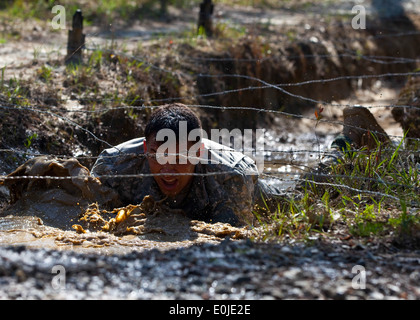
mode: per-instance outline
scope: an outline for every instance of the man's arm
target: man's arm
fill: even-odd
[[[131,204],[140,203],[142,199],[143,191],[150,189],[150,178],[141,177],[143,173],[147,173],[145,167],[146,163],[143,151],[143,138],[139,138],[128,141],[113,148],[104,150],[98,158],[91,171],[92,175],[100,179],[103,184],[111,188],[117,192],[121,200],[122,204]],[[125,178],[124,175],[130,175]]]
[[[254,220],[254,216],[252,212],[254,201],[254,191],[258,178],[256,175],[249,175],[248,172],[255,167],[254,163],[249,158],[246,158],[235,165],[234,170],[228,173],[214,176],[208,178],[211,190],[210,195],[210,204],[212,208],[211,213],[211,222],[225,222],[234,225],[252,224]],[[221,166],[219,170],[227,170],[225,166]]]
[[[99,177],[102,175],[107,175],[116,174],[119,172],[126,171],[131,166],[126,164],[132,159],[135,159],[143,155],[144,151],[143,146],[144,138],[137,138],[123,143],[113,148],[103,150],[96,161],[91,170],[91,174],[94,176]]]

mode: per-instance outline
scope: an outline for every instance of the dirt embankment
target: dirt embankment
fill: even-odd
[[[63,61],[34,59],[25,66],[25,72],[32,70],[37,81],[10,81],[6,86],[10,93],[0,95],[0,102],[11,109],[0,109],[1,142],[2,148],[20,152],[2,152],[3,173],[9,172],[26,159],[25,154],[36,151],[45,154],[96,156],[102,149],[116,144],[143,134],[143,128],[148,115],[148,109],[114,109],[115,106],[128,106],[155,105],[170,102],[172,98],[184,103],[231,107],[250,107],[260,109],[279,110],[298,114],[314,108],[316,101],[332,102],[348,97],[357,89],[368,88],[376,81],[375,77],[360,79],[355,77],[364,75],[369,76],[388,73],[402,73],[414,71],[416,67],[416,59],[420,53],[419,16],[413,14],[397,21],[369,21],[367,30],[356,30],[351,27],[350,20],[310,21],[302,26],[289,28],[276,26],[258,36],[243,36],[229,44],[223,37],[205,41],[202,47],[182,43],[170,43],[145,46],[146,52],[136,52],[137,58],[143,54],[158,68],[131,59],[129,55],[117,55],[106,50],[87,54],[86,67],[74,72],[56,66]],[[226,128],[243,128],[262,127],[273,124],[268,113],[243,110],[226,110],[199,108],[205,130],[216,126]],[[385,78],[391,86],[402,87],[407,77],[390,77]],[[87,113],[61,111],[74,106]],[[80,161],[89,168],[92,164],[92,159],[86,158]],[[17,128],[13,125],[17,116],[21,125]],[[321,81],[343,76],[347,78],[331,81]],[[281,88],[271,88],[271,84],[279,84]],[[314,81],[306,84],[294,85],[306,81]],[[16,110],[15,105],[21,106],[23,110]],[[160,52],[161,56],[153,56],[154,52]],[[51,76],[49,66],[54,66]],[[177,68],[172,72],[161,72]]]
[[[208,54],[214,61],[204,62],[205,70],[224,76],[216,77],[198,77],[198,90],[203,94],[249,87],[264,87],[258,90],[242,90],[226,94],[200,98],[200,103],[237,107],[250,107],[283,111],[296,114],[300,114],[312,109],[319,101],[328,103],[348,98],[358,89],[369,89],[378,79],[373,75],[414,72],[417,67],[417,59],[420,54],[420,35],[417,31],[420,21],[418,16],[414,15],[396,21],[368,21],[368,26],[366,30],[352,28],[350,21],[335,21],[328,23],[317,22],[311,25],[309,21],[302,30],[286,33],[279,28],[278,33],[267,38],[248,36],[237,44],[231,46],[227,52]],[[220,126],[245,128],[256,121],[255,111],[240,111],[241,117],[237,117],[238,111],[229,112],[224,111],[211,111]],[[389,86],[401,88],[408,78],[388,76],[379,78]],[[280,88],[269,88],[271,84],[278,84]],[[292,85],[308,81],[314,81],[303,85]],[[327,79],[342,78],[331,82]],[[268,120],[260,115],[259,120]],[[366,75],[363,79],[357,77]]]
[[[418,109],[420,106],[420,77],[412,77],[407,83],[401,91],[399,97],[397,104],[396,102],[397,107],[393,108],[392,113],[393,116],[396,121],[399,122],[407,138],[420,138],[420,110]],[[415,147],[414,150],[418,150],[418,142],[413,139],[408,142]]]

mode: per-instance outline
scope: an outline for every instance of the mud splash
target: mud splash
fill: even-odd
[[[8,188],[10,193],[10,201],[11,205],[3,212],[3,215],[30,216],[35,216],[40,218],[46,223],[55,227],[65,229],[69,229],[74,222],[72,222],[90,203],[96,202],[102,205],[109,205],[118,202],[117,194],[112,190],[102,185],[99,180],[91,176],[88,169],[80,164],[76,159],[64,160],[45,157],[38,157],[28,161],[12,172],[4,182],[0,182]],[[38,179],[29,179],[24,177],[35,177],[33,176],[41,177]]]
[[[205,242],[220,242],[226,237],[233,239],[241,239],[252,236],[254,231],[250,227],[236,228],[224,223],[209,224],[187,218],[183,211],[169,208],[162,201],[156,201],[150,196],[146,196],[141,204],[107,210],[100,208],[113,207],[118,201],[115,192],[101,184],[99,180],[91,176],[88,169],[84,167],[75,159],[70,160],[50,159],[46,157],[39,157],[28,161],[8,176],[13,179],[2,182],[9,190],[12,204],[4,210],[0,219],[0,245],[22,245],[38,248],[68,249],[78,251],[89,251],[105,254],[123,253],[153,248],[164,249],[183,247]],[[31,176],[39,176],[39,179],[24,179]]]
[[[237,240],[251,237],[257,232],[249,227],[238,228],[222,223],[209,224],[201,221],[191,220],[179,212],[166,212],[158,211],[153,214],[141,212],[142,205],[116,209],[116,215],[106,221],[106,216],[111,212],[105,211],[100,211],[94,206],[88,209],[82,216],[78,224],[73,224],[74,232],[44,225],[40,218],[31,216],[18,217],[9,215],[0,219],[0,245],[24,245],[30,248],[47,248],[59,250],[68,250],[101,254],[123,254],[133,251],[138,251],[154,249],[165,250],[190,246],[205,243],[219,243],[228,237],[232,240]]]
[[[156,202],[151,196],[146,196],[140,205],[130,205],[123,208],[115,209],[111,212],[104,210],[100,211],[96,204],[91,206],[80,218],[82,225],[73,225],[73,228],[79,233],[86,233],[85,227],[93,231],[99,230],[119,236],[131,234],[145,236],[161,241],[176,241],[193,240],[197,238],[202,234],[219,238],[223,238],[228,236],[234,239],[240,239],[252,235],[246,227],[242,228],[233,227],[229,224],[225,223],[221,223],[209,224],[202,221],[188,219],[182,210],[176,209],[172,209],[163,204],[164,199]],[[112,217],[107,220],[110,215]]]

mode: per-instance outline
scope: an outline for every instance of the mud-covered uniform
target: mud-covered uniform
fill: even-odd
[[[203,220],[209,222],[225,222],[235,225],[251,222],[253,218],[252,210],[255,202],[260,195],[264,195],[272,191],[270,187],[258,179],[258,172],[254,161],[247,156],[232,149],[207,139],[202,139],[204,150],[208,153],[207,161],[200,160],[196,166],[194,176],[191,185],[174,199],[165,199],[167,205],[172,208],[181,209],[192,219]],[[137,138],[103,151],[91,170],[91,174],[99,178],[103,184],[115,190],[119,195],[122,205],[139,204],[146,195],[150,195],[157,201],[165,198],[152,175],[144,151],[144,138]],[[115,175],[129,175],[125,177],[112,177]]]

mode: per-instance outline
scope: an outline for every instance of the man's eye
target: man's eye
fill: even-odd
[[[164,159],[168,158],[169,154],[168,152],[163,152],[165,153],[161,153],[155,154],[157,160],[158,159]]]

